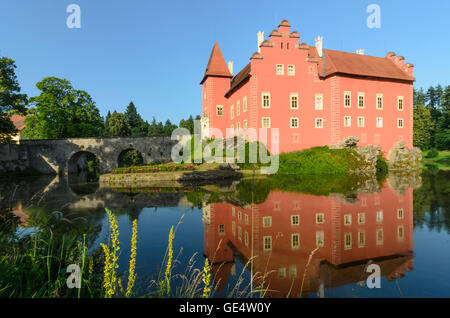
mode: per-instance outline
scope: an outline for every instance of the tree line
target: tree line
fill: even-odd
[[[430,86],[425,92],[423,88],[414,91],[414,131],[413,135],[414,145],[424,150],[435,148],[441,150],[450,150],[450,85],[444,87],[438,85],[436,86]]]
[[[68,80],[55,77],[46,77],[36,84],[40,94],[34,97],[28,98],[26,94],[22,94],[15,72],[16,66],[14,60],[3,56],[0,60],[0,143],[8,142],[18,132],[9,117],[14,114],[27,115],[25,122],[24,137],[31,139],[49,139],[87,137],[115,137],[170,136],[173,130],[179,127],[187,128],[193,134],[194,120],[192,114],[187,120],[182,119],[178,126],[167,119],[165,123],[156,121],[155,116],[150,123],[142,118],[133,102],[130,102],[124,113],[115,111],[109,112],[105,118],[101,116],[99,110],[92,98],[86,91],[75,89]],[[196,116],[197,120],[201,116]]]

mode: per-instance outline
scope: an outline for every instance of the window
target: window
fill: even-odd
[[[318,110],[323,110],[323,94],[316,94],[315,97],[315,109]]]
[[[290,265],[289,268],[289,274],[290,278],[296,278],[297,276],[297,266],[295,265]]]
[[[403,111],[404,97],[402,96],[398,96],[398,100],[397,107],[398,111]]]
[[[377,94],[376,97],[376,109],[383,109],[383,95],[381,94]]]
[[[344,116],[344,127],[351,127],[351,116]]]
[[[376,244],[378,245],[382,245],[383,243],[383,229],[378,229],[376,232]]]
[[[235,221],[232,221],[232,231],[234,237],[236,234],[236,225]]]
[[[272,225],[272,217],[270,216],[265,216],[267,217],[263,217],[263,227],[271,227]]]
[[[365,213],[358,213],[358,224],[365,224]]]
[[[241,241],[242,241],[242,230],[241,226],[238,226],[238,240]]]
[[[235,207],[232,207],[232,216],[235,217]]]
[[[365,233],[364,231],[360,231],[359,233],[358,231],[358,247],[360,248],[365,246],[366,242],[366,238]]]
[[[244,222],[247,226],[249,222],[249,219],[248,214],[244,214]]]
[[[271,128],[271,121],[270,117],[263,117],[262,120],[262,128]]]
[[[236,115],[239,116],[240,114],[240,101],[237,101],[236,106]]]
[[[319,247],[323,247],[324,245],[324,232],[322,231],[316,231],[316,246]]]
[[[282,64],[277,64],[276,67],[276,74],[279,75],[284,75],[284,65]]]
[[[377,211],[376,216],[376,222],[379,223],[383,222],[383,211]]]
[[[347,250],[352,248],[352,237],[351,233],[345,233],[344,238],[344,249],[346,249]]]
[[[364,93],[358,93],[358,108],[364,108],[365,106],[365,97]]]
[[[272,250],[272,237],[270,236],[264,236],[263,239],[263,247],[264,251],[268,251]]]
[[[218,229],[218,233],[221,234],[225,234],[225,224],[219,224]]]
[[[349,91],[345,92],[344,93],[344,107],[349,108],[351,107],[351,92],[347,92]]]
[[[323,119],[321,118],[316,118],[315,121],[315,128],[323,128]]]
[[[403,240],[404,238],[404,227],[402,226],[398,226],[397,229],[397,234],[398,240]]]
[[[266,92],[263,92],[262,95],[262,108],[270,108],[270,93]]]
[[[347,225],[351,225],[352,221],[351,223],[352,216],[350,214],[346,214],[345,216],[344,214],[344,225],[349,226]]]
[[[247,129],[247,121],[246,118],[243,122],[243,129]]]
[[[223,114],[223,105],[217,105],[216,108],[216,112],[217,116],[222,116]]]
[[[241,129],[240,122],[237,122],[237,131],[241,131],[239,130]]]
[[[288,72],[288,76],[294,76],[295,74],[295,65],[288,65],[287,68]]]
[[[282,279],[286,278],[286,268],[284,267],[280,268],[278,270],[278,277]]]
[[[247,98],[245,95],[243,98],[243,112],[247,112]]]
[[[404,126],[404,122],[402,118],[398,118],[397,121],[397,127],[399,128],[403,128]]]
[[[292,215],[291,218],[291,225],[299,225],[299,215]]]
[[[293,109],[298,109],[298,94],[296,93],[291,93],[290,96],[290,108]]]
[[[238,211],[238,221],[241,221],[242,219],[242,212],[240,211]]]
[[[324,213],[316,213],[316,224],[324,224]]]
[[[377,117],[376,120],[376,127],[378,128],[382,128],[383,126],[383,118],[381,117]]]
[[[357,126],[360,127],[365,127],[365,117],[361,116],[359,116],[358,119]]]
[[[295,234],[291,234],[291,247],[294,249],[296,249],[300,247],[300,242],[299,235],[300,237],[299,233],[293,233]]]
[[[231,127],[231,133],[234,133],[234,124],[232,124]]]
[[[403,219],[404,217],[404,212],[403,208],[399,208],[398,210],[397,208],[397,218],[399,219]]]
[[[230,109],[231,120],[232,119],[234,118],[234,105],[232,105]]]
[[[299,126],[299,119],[297,118],[290,118],[290,128],[298,128]]]
[[[249,242],[249,236],[247,231],[245,231],[244,234],[244,240],[245,246],[247,246],[248,248]]]

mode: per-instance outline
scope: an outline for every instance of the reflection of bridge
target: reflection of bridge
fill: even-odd
[[[224,287],[229,275],[235,274],[234,265],[237,258],[244,264],[253,258],[253,273],[267,274],[263,285],[273,291],[267,294],[272,297],[295,297],[316,292],[323,296],[326,288],[331,288],[367,280],[369,273],[365,273],[365,268],[371,261],[381,266],[381,275],[392,281],[413,269],[413,188],[404,189],[403,194],[399,194],[386,184],[379,193],[360,194],[353,203],[338,197],[327,197],[277,191],[271,191],[265,203],[252,206],[241,207],[226,203],[215,203],[205,206],[203,210],[203,218],[205,225],[205,254],[213,263],[214,280],[218,283],[219,293]],[[305,273],[304,284],[302,282]]]
[[[22,140],[18,146],[21,157],[26,159],[29,163],[29,166],[45,174],[66,174],[85,169],[86,163],[86,153],[92,153],[99,159],[100,165],[100,173],[106,173],[117,167],[119,158],[125,151],[132,149],[138,150],[141,154],[145,163],[153,161],[169,161],[172,147],[176,141],[172,141],[169,137],[121,137],[119,138],[79,138],[65,139],[43,140]]]

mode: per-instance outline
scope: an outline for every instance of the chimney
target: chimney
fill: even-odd
[[[260,54],[261,52],[260,46],[264,40],[264,32],[262,31],[258,31],[257,36],[257,41],[258,47],[257,49]]]
[[[318,53],[319,57],[323,57],[323,37],[319,36],[318,35],[315,39],[316,48]]]
[[[233,61],[229,61],[228,63],[228,67],[229,71],[232,75],[234,75],[233,72],[233,63],[234,63]]]
[[[364,55],[364,49],[358,49],[357,51],[356,49],[356,54],[360,55]]]

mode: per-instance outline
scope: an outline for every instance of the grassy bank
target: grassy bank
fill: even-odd
[[[450,151],[448,150],[440,151],[436,151],[435,154],[432,154],[432,150],[428,150],[423,152],[423,164],[426,165],[433,165],[442,170],[450,170]]]

